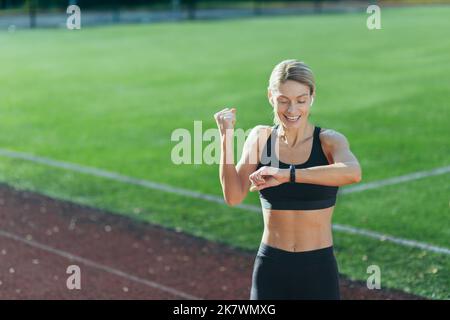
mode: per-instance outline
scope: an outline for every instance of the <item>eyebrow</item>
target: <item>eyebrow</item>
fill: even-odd
[[[297,97],[307,96],[308,94],[309,93],[306,93],[302,94],[296,97],[299,98]],[[284,95],[280,95],[280,97],[283,97],[290,98]]]

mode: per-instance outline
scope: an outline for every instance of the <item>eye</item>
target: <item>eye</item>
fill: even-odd
[[[298,101],[300,103],[302,104],[307,102],[305,101]]]

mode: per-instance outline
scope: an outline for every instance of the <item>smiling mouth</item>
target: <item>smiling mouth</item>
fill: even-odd
[[[285,118],[290,122],[295,122],[300,119],[301,116],[299,115],[300,116],[291,117],[284,115]]]

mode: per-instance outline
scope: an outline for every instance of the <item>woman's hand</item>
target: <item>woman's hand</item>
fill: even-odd
[[[233,129],[236,121],[236,109],[234,108],[226,108],[214,114],[214,115],[217,125],[220,131],[221,135],[225,134],[227,129]]]
[[[290,169],[282,169],[274,167],[263,166],[249,176],[249,180],[250,180],[252,184],[249,191],[258,191],[268,187],[271,187],[279,185],[283,183],[289,182],[290,178]]]

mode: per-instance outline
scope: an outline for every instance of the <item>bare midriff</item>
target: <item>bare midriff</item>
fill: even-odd
[[[262,238],[262,242],[270,246],[284,250],[294,252],[310,251],[329,247],[333,245],[332,234],[332,214],[334,210],[334,206],[329,208],[314,210],[281,210],[263,209],[264,226],[264,230]]]

